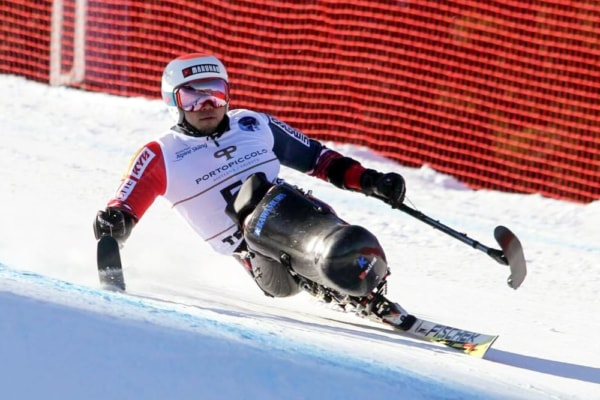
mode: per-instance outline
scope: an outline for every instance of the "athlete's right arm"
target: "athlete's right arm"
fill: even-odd
[[[160,145],[156,142],[151,142],[142,148],[134,155],[114,197],[110,199],[105,210],[98,211],[93,227],[96,239],[108,235],[113,236],[122,245],[129,236],[133,228],[158,196],[164,194],[166,189],[166,180],[165,165]]]

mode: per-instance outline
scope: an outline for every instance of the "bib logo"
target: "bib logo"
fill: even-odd
[[[181,160],[188,155],[189,155],[199,150],[208,148],[208,145],[205,143],[191,147],[186,147],[183,149],[175,152],[176,159],[173,161],[179,161]]]
[[[217,158],[226,157],[226,160],[229,160],[233,158],[232,154],[237,150],[237,147],[233,146],[229,146],[225,148],[220,150],[219,150],[214,153],[214,157]]]
[[[240,171],[240,170],[259,163],[265,154],[270,152],[264,148],[259,150],[251,151],[247,154],[233,156],[238,149],[234,146],[229,146],[214,153],[214,158],[226,158],[225,162],[221,165],[194,180],[198,184],[210,180],[216,181],[230,175]]]

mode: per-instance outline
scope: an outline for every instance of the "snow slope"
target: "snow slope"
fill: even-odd
[[[600,201],[584,205],[525,195],[470,190],[455,180],[424,167],[417,170],[397,165],[363,148],[330,144],[374,169],[399,171],[407,180],[409,205],[494,248],[492,231],[499,223],[512,229],[523,241],[530,275],[516,292],[504,284],[509,271],[486,256],[400,212],[361,195],[341,191],[326,183],[288,170],[282,176],[333,205],[342,218],[370,229],[379,237],[393,268],[388,295],[413,313],[436,321],[501,336],[482,361],[433,345],[402,337],[354,316],[334,311],[303,294],[289,299],[266,299],[232,259],[213,254],[162,201],[158,201],[136,228],[122,253],[128,289],[138,297],[99,291],[95,266],[95,242],[91,229],[93,218],[115,189],[133,151],[173,123],[159,100],[129,99],[52,87],[0,74],[0,86],[5,94],[0,101],[0,160],[2,204],[0,241],[0,394],[6,399],[103,399],[107,398],[140,399],[280,399],[337,398],[508,399],[600,399],[600,343],[592,339],[600,329]]]

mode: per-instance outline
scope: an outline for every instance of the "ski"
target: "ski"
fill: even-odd
[[[465,354],[479,358],[483,358],[498,336],[464,329],[420,318],[410,313],[397,303],[389,300],[384,294],[387,286],[384,280],[378,287],[374,293],[367,297],[359,298],[345,295],[327,288],[317,286],[307,290],[317,300],[327,304],[333,304],[337,310],[348,313],[352,313],[359,317],[387,327],[391,329],[391,333],[413,338],[418,340],[437,343],[459,351]]]
[[[378,292],[374,294],[365,307],[363,303],[349,303],[356,307],[357,315],[387,326],[392,328],[394,333],[430,342],[438,343],[472,356],[483,358],[498,336],[462,329],[448,325],[422,319],[410,313],[395,302],[391,301],[382,294],[385,289],[385,284],[378,287]]]
[[[506,281],[511,288],[516,289],[522,284],[527,274],[526,263],[521,243],[515,234],[507,228],[503,226],[497,226],[494,231],[494,237],[502,249],[507,263],[511,270],[511,274]]]
[[[100,282],[104,289],[111,290],[125,291],[125,285],[118,242],[111,236],[103,236],[98,240],[97,249],[97,265]]]
[[[497,335],[491,335],[458,328],[422,319],[415,317],[414,322],[408,330],[403,330],[397,327],[392,326],[397,333],[425,341],[439,343],[466,354],[472,356],[479,358],[483,358],[489,349],[498,337]]]

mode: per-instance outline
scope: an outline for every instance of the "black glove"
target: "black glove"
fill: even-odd
[[[104,236],[108,235],[114,237],[122,246],[129,236],[136,222],[135,218],[130,214],[120,209],[108,207],[107,209],[98,211],[93,226],[95,236],[97,240]]]
[[[390,204],[393,208],[397,208],[404,200],[406,189],[404,180],[401,175],[394,173],[388,173],[384,174],[367,168],[362,174],[360,184],[361,182],[362,192],[369,196],[373,196],[381,199]]]

